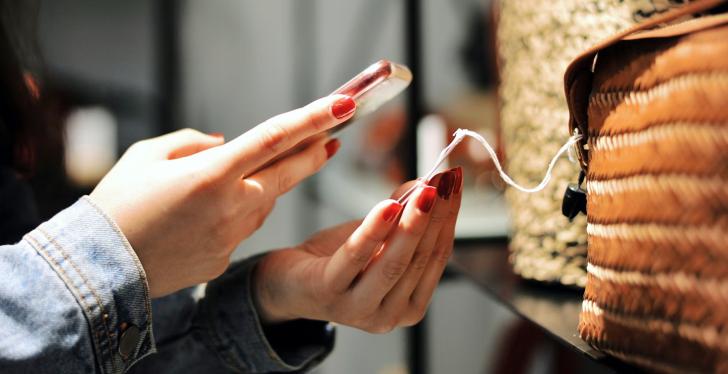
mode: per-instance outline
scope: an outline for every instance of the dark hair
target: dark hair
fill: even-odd
[[[9,1],[2,0],[0,4],[0,165],[12,168],[25,176],[32,173],[38,159],[44,151],[44,139],[50,139],[52,128],[48,126],[43,109],[44,95],[38,88],[39,56],[35,42],[35,29],[37,13],[37,2]]]

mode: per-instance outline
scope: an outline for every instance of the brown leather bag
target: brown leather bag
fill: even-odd
[[[579,327],[580,336],[596,348],[631,362],[660,371],[695,372],[728,371],[728,18],[726,1],[709,0],[694,2],[645,22],[605,40],[576,58],[565,72],[565,87],[570,113],[570,133],[576,130],[585,135],[578,152],[581,166],[586,173],[588,250],[587,281]]]

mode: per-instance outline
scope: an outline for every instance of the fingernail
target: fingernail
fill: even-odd
[[[220,132],[212,132],[214,133],[210,133],[209,135],[217,138],[224,139],[224,134]]]
[[[452,195],[454,185],[456,178],[456,172],[453,170],[449,170],[443,174],[437,186],[437,191],[439,197],[446,200],[450,197],[451,193]]]
[[[356,107],[355,101],[350,97],[346,96],[346,97],[341,98],[334,103],[331,107],[332,114],[338,119],[346,117],[355,111]]]
[[[340,147],[341,142],[337,139],[330,139],[325,145],[326,155],[327,153],[327,159],[331,158],[336,154]]]
[[[390,222],[394,220],[399,214],[403,208],[403,206],[397,202],[393,201],[384,211],[382,217],[386,222]]]
[[[429,186],[423,186],[420,194],[416,202],[416,206],[421,212],[427,213],[431,210],[434,205],[436,193],[437,189],[433,187]]]
[[[458,166],[459,167],[454,168],[455,174],[455,179],[454,184],[453,191],[456,195],[460,193],[461,191],[463,180],[463,176],[462,167]]]

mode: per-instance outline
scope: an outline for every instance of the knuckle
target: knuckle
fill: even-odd
[[[292,175],[288,172],[278,168],[277,177],[277,188],[278,194],[284,193],[294,187],[294,179]]]
[[[388,319],[386,320],[379,321],[369,324],[367,331],[374,334],[385,334],[390,332],[396,327],[396,323]]]
[[[350,246],[345,246],[343,248],[351,263],[355,264],[354,265],[363,267],[370,259],[369,253],[366,252],[363,248]]]
[[[370,246],[374,246],[381,242],[385,238],[386,233],[380,233],[381,230],[377,231],[369,229],[365,229],[360,232],[360,237],[363,243],[365,243]]]
[[[449,215],[437,214],[433,214],[431,217],[430,222],[433,224],[437,225],[445,223],[449,217]]]
[[[401,223],[401,229],[404,234],[413,237],[421,237],[425,232],[427,225],[422,222],[417,222],[405,221]]]
[[[423,320],[425,316],[426,310],[415,306],[412,310],[408,311],[402,321],[402,326],[412,326],[417,324]]]
[[[398,280],[407,268],[409,264],[409,262],[402,259],[390,259],[384,261],[381,273],[386,282],[394,282]]]
[[[190,128],[185,128],[175,131],[176,134],[186,137],[192,137],[202,134],[198,131]]]
[[[433,254],[433,260],[440,265],[444,265],[448,263],[450,256],[452,252],[452,246],[451,244],[449,245],[441,246],[440,248],[436,249],[434,253]]]
[[[418,250],[414,255],[412,260],[409,266],[413,270],[417,272],[423,271],[426,267],[429,261],[429,254],[422,250]]]
[[[193,190],[198,193],[207,194],[217,186],[220,176],[213,172],[212,171],[203,169],[195,173],[194,182],[194,186]]]
[[[273,153],[278,153],[284,150],[286,143],[290,136],[289,131],[279,124],[272,123],[262,128],[260,136],[260,145],[265,149]]]
[[[304,110],[302,122],[304,123],[305,129],[311,129],[317,132],[324,130],[326,126],[326,122],[325,117],[321,115],[317,112],[315,108],[307,107]]]

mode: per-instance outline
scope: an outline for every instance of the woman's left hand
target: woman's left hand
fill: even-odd
[[[422,319],[452,251],[455,224],[461,201],[462,170],[457,168],[435,176],[428,184],[439,188],[431,213],[425,213],[412,201],[425,194],[422,190],[415,192],[399,218],[402,207],[392,200],[378,204],[364,220],[347,223],[322,231],[297,247],[275,251],[265,256],[256,267],[254,292],[260,315],[264,322],[272,323],[301,318],[330,321],[350,326],[374,333],[386,333],[396,327],[414,325]],[[409,184],[405,184],[398,191],[404,191]],[[393,210],[396,217],[388,218]]]

